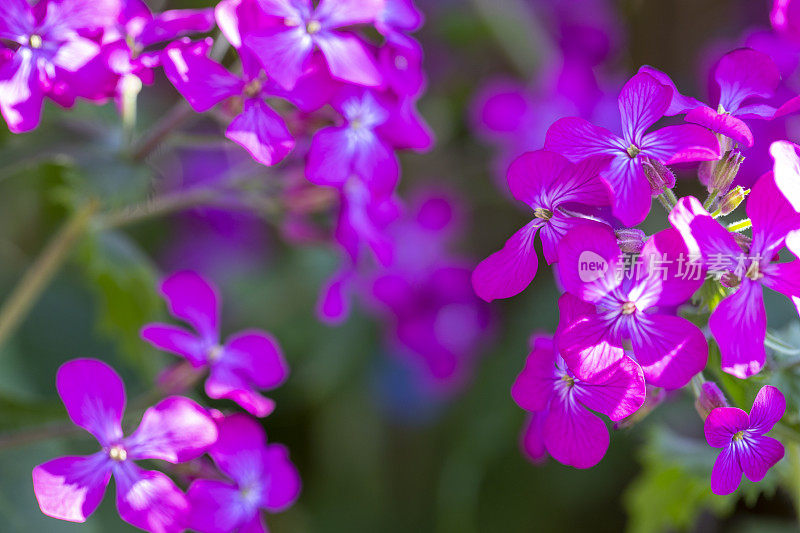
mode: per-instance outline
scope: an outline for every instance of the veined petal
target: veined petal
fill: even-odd
[[[702,267],[694,273],[690,273],[687,264],[689,251],[679,231],[673,228],[669,228],[659,232],[652,236],[645,242],[639,258],[647,268],[647,275],[656,278],[658,293],[655,305],[664,306],[676,306],[687,302],[703,283],[705,278],[705,271]]]
[[[706,263],[713,263],[726,269],[733,270],[737,264],[737,257],[743,253],[730,232],[714,219],[710,215],[702,206],[697,198],[689,195],[680,199],[669,215],[669,219],[674,228],[679,231],[691,255],[703,258]]]
[[[558,277],[566,291],[588,302],[598,302],[617,288],[620,283],[616,271],[621,257],[616,237],[610,227],[602,223],[586,220],[572,228],[562,239],[558,248]]]
[[[258,387],[264,389],[276,388],[288,378],[289,368],[276,339],[269,333],[258,330],[245,330],[232,337],[226,342],[223,353],[218,364],[224,365],[249,378]]]
[[[611,161],[607,170],[602,173],[602,177],[609,183],[614,194],[613,213],[618,218],[627,226],[635,226],[644,220],[649,213],[652,202],[651,188],[643,169],[639,158],[631,158],[626,155],[620,155]]]
[[[545,409],[554,391],[554,381],[561,378],[557,374],[555,365],[557,356],[552,339],[544,337],[537,337],[532,350],[526,360],[524,368],[517,377],[512,386],[511,391],[512,398],[522,408],[529,411],[539,411]]]
[[[567,117],[559,120],[552,124],[546,133],[545,149],[562,154],[574,163],[593,155],[609,155],[613,156],[624,155],[627,146],[624,141],[606,129],[594,125],[584,119],[575,117]]]
[[[34,492],[42,512],[50,517],[73,522],[84,522],[94,511],[101,502],[111,475],[110,461],[104,452],[99,452],[93,455],[81,457],[61,457],[35,467],[32,472]]]
[[[717,495],[725,495],[733,493],[741,483],[742,472],[733,443],[729,445],[723,449],[715,461],[712,472],[711,481],[712,492]]]
[[[294,139],[289,132],[282,117],[273,110],[260,98],[247,98],[244,103],[243,112],[235,118],[226,131],[226,137],[244,147],[256,161],[267,166],[271,166],[279,163],[292,151],[295,145]]]
[[[316,35],[315,42],[321,50],[327,61],[332,76],[343,81],[368,87],[376,87],[381,85],[382,77],[376,63],[375,59],[366,48],[362,40],[355,34],[339,32],[326,32]]]
[[[385,0],[321,0],[315,12],[315,16],[325,28],[334,28],[374,22],[384,9]]]
[[[318,131],[313,137],[309,151],[306,168],[306,176],[313,184],[342,187],[347,180],[352,174],[352,166],[355,152],[355,148],[349,140],[347,127],[329,127]]]
[[[683,125],[667,126],[645,135],[641,147],[643,154],[658,159],[667,165],[698,161],[712,161],[720,158],[720,147],[716,136],[705,128],[692,124],[681,124]]]
[[[169,477],[159,471],[143,471],[129,460],[114,466],[114,475],[117,486],[117,507],[121,518],[127,522],[142,529],[156,533],[179,533],[186,529],[189,510],[189,504],[184,494]]]
[[[774,426],[782,417],[785,411],[786,405],[786,401],[782,393],[775,387],[767,385],[761,388],[755,399],[749,415],[750,430],[753,434],[762,435],[771,430]]]
[[[763,300],[763,291],[760,284],[745,278],[735,293],[723,299],[712,313],[709,322],[709,326],[720,348],[722,370],[739,378],[744,379],[759,372],[763,366],[766,358],[764,343],[766,332],[766,313]]]
[[[592,206],[602,206],[611,205],[613,194],[609,184],[600,177],[605,169],[610,165],[614,158],[610,156],[592,156],[582,160],[571,166],[559,176],[548,192],[553,199],[553,206],[565,203],[577,203]]]
[[[208,343],[194,334],[180,327],[167,324],[155,324],[147,324],[140,332],[141,338],[158,349],[173,353],[184,357],[196,368],[207,364],[207,357]]]
[[[507,179],[508,185],[512,195],[518,200],[529,205],[548,203],[544,205],[536,205],[536,207],[551,207],[550,203],[553,199],[552,189],[558,186],[559,177],[573,166],[565,157],[557,153],[544,150],[538,150],[531,152],[525,153],[513,161],[508,170]]]
[[[701,102],[694,98],[682,95],[677,89],[674,83],[667,74],[647,65],[643,65],[639,70],[640,73],[645,73],[653,77],[660,83],[671,88],[673,92],[670,105],[664,114],[667,116],[672,116],[686,113],[693,109],[705,105]]]
[[[217,440],[217,431],[216,426],[206,410],[188,398],[172,396],[167,398],[145,411],[141,423],[135,432],[123,441],[129,458],[134,460],[145,459],[158,459],[174,463],[186,462],[202,455]]]
[[[559,332],[556,338],[558,349],[568,366],[577,377],[583,380],[591,381],[604,374],[617,365],[624,356],[624,349],[614,338],[608,324],[595,314],[582,316],[577,320],[568,324],[563,322],[559,326]]]
[[[106,363],[93,359],[75,359],[61,365],[57,373],[56,387],[71,420],[94,435],[103,446],[109,445],[122,437],[121,423],[126,401],[123,382],[117,373]]]
[[[753,135],[747,124],[740,119],[728,113],[718,113],[710,108],[705,106],[701,106],[693,109],[687,113],[684,119],[685,121],[705,127],[714,132],[722,134],[747,147],[751,147],[755,141]]]
[[[167,302],[171,314],[175,317],[186,322],[195,328],[205,340],[218,340],[219,336],[218,327],[220,307],[216,290],[211,284],[197,273],[192,271],[183,271],[172,274],[161,283],[161,291]]]
[[[602,459],[606,452],[610,441],[608,430],[602,420],[572,399],[567,395],[554,395],[544,426],[544,437],[547,450],[555,459],[563,464],[580,468],[589,468],[595,465]]]
[[[196,112],[204,112],[213,107],[224,99],[241,94],[245,84],[221,65],[206,56],[209,46],[208,42],[193,43],[187,40],[181,40],[169,45],[162,54],[162,62],[166,76]]]
[[[737,452],[741,467],[746,477],[753,482],[759,482],[764,478],[768,470],[783,458],[785,452],[782,444],[777,440],[773,438],[764,436],[750,436],[738,442]]]
[[[507,298],[520,293],[531,283],[535,276],[538,268],[538,259],[534,245],[534,238],[541,223],[540,219],[535,219],[518,231],[507,241],[502,249],[486,258],[477,266],[472,275],[472,285],[477,295],[488,302],[500,298]]]
[[[705,368],[708,356],[708,347],[704,334],[693,324],[684,318],[668,315],[650,315],[636,322],[636,327],[630,331],[634,354],[641,365],[648,383],[670,390],[683,387],[698,373]]]
[[[719,102],[726,111],[734,113],[738,110],[744,100],[755,97],[768,98],[772,96],[780,81],[780,74],[777,67],[767,54],[746,48],[741,48],[728,53],[721,58],[714,71],[714,78],[719,88]]]
[[[618,421],[636,412],[643,404],[646,396],[645,379],[641,367],[629,357],[625,356],[620,360],[618,365],[610,368],[608,372],[601,374],[590,382],[582,381],[576,382],[573,388],[574,398],[589,409],[608,415],[611,420]]]
[[[753,240],[750,250],[751,255],[760,256],[768,260],[778,251],[782,248],[787,234],[794,230],[800,229],[800,215],[781,191],[776,183],[773,173],[767,173],[760,178],[752,188],[746,203],[746,213],[752,222],[752,234]]]
[[[0,38],[16,41],[23,36],[28,34],[35,26],[35,19],[29,3],[25,0],[8,0],[0,3]]]
[[[632,77],[624,86],[619,96],[618,101],[621,116],[623,136],[627,141],[639,146],[642,140],[645,131],[663,117],[670,106],[672,101],[673,92],[671,88],[660,83],[652,76],[644,72],[640,72]]]
[[[311,54],[314,44],[313,40],[302,27],[288,28],[281,26],[254,33],[247,34],[244,39],[244,44],[259,60],[267,74],[288,90],[293,89],[303,72],[306,61]]]
[[[748,429],[750,424],[749,417],[742,409],[731,407],[720,407],[712,410],[706,419],[704,426],[704,432],[709,446],[716,448],[723,448],[728,446],[736,433]]]

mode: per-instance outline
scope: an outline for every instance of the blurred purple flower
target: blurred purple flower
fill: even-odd
[[[219,324],[220,306],[216,290],[205,279],[190,270],[170,275],[161,285],[161,291],[167,301],[171,315],[193,327],[194,333],[173,325],[157,323],[146,325],[141,332],[142,338],[157,348],[182,356],[195,368],[209,368],[209,375],[205,383],[205,390],[209,397],[231,399],[255,416],[263,417],[271,413],[275,405],[273,401],[259,394],[255,389],[272,389],[283,383],[288,376],[288,366],[275,339],[269,333],[258,330],[246,330],[232,336],[223,344],[220,339]]]
[[[260,514],[261,509],[274,513],[280,512],[291,506],[299,496],[301,485],[299,474],[289,458],[288,450],[281,444],[267,444],[263,428],[246,415],[238,414],[225,417],[218,421],[219,438],[208,452],[221,472],[232,480],[197,479],[193,482],[186,493],[192,509],[187,527],[202,533],[226,533],[237,531],[244,533],[263,533],[267,531]]]
[[[54,518],[75,522],[84,522],[100,503],[112,473],[115,477],[117,489],[117,508],[122,519],[140,528],[155,532],[180,532],[187,527],[189,504],[184,495],[166,475],[157,471],[142,471],[133,461],[155,459],[176,463],[192,460],[202,455],[217,439],[217,427],[203,408],[187,398],[171,396],[145,411],[140,426],[130,436],[124,437],[121,426],[126,401],[124,385],[114,370],[103,362],[91,359],[76,359],[61,365],[57,375],[57,388],[71,420],[97,438],[102,450],[90,456],[61,457],[35,467],[32,474],[35,494],[43,513]]]
[[[711,411],[705,422],[704,429],[707,442],[711,447],[723,449],[714,463],[711,480],[711,487],[714,494],[723,495],[732,493],[739,487],[743,473],[752,482],[761,481],[769,469],[784,457],[784,447],[778,440],[765,436],[783,416],[786,406],[784,395],[776,388],[768,385],[762,387],[755,399],[749,415],[741,409],[732,407],[720,407]]]

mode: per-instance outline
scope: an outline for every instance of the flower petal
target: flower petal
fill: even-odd
[[[771,98],[780,81],[780,72],[770,57],[765,53],[746,48],[741,48],[725,54],[717,65],[714,72],[714,78],[719,88],[719,102],[725,110],[734,114],[745,100],[754,97]]]
[[[106,363],[93,359],[75,359],[61,365],[57,373],[56,387],[71,420],[94,435],[103,446],[111,445],[122,436],[121,422],[123,415],[126,401],[124,385],[118,374]]]
[[[209,450],[209,454],[215,462],[218,468],[241,486],[248,486],[255,482],[262,484],[266,483],[267,465],[265,452],[267,437],[262,426],[245,414],[233,414],[218,420],[218,438],[213,447]]]
[[[285,446],[278,444],[267,445],[265,458],[267,462],[267,467],[269,479],[269,488],[262,500],[263,507],[269,511],[275,513],[282,511],[293,505],[299,496],[302,484],[299,473],[289,457],[289,451]]]
[[[210,31],[215,25],[213,9],[178,9],[176,10],[167,10],[154,16],[152,20],[145,26],[137,38],[137,43],[143,47],[174,40],[188,33],[202,33]]]
[[[292,151],[295,145],[294,139],[288,130],[282,117],[273,110],[260,98],[247,98],[244,103],[243,112],[235,118],[226,131],[226,137],[244,147],[256,161],[267,166],[271,166],[279,163]]]
[[[693,109],[704,105],[700,101],[694,98],[682,95],[677,89],[674,83],[667,74],[647,65],[640,67],[639,71],[650,75],[663,85],[670,87],[673,91],[670,105],[664,114],[667,116],[672,116],[686,113]]]
[[[195,111],[202,112],[209,110],[223,100],[230,97],[240,95],[244,88],[244,83],[221,65],[206,56],[210,43],[206,41],[195,43],[185,39],[171,44],[164,50],[162,62],[167,77],[181,95],[185,98]]]
[[[627,147],[624,141],[608,130],[594,125],[584,119],[575,117],[567,117],[559,120],[552,124],[546,133],[545,149],[562,154],[574,163],[593,155],[609,155],[614,156],[624,154]]]
[[[741,483],[742,471],[733,445],[729,445],[721,451],[714,464],[711,479],[711,484],[712,492],[717,495],[725,495],[733,493]]]
[[[179,533],[186,529],[189,510],[189,504],[184,494],[169,477],[159,471],[143,471],[131,462],[124,462],[114,466],[114,475],[117,486],[117,508],[121,518],[127,522],[144,530],[161,533]]]
[[[523,452],[529,460],[536,464],[542,464],[546,459],[548,454],[545,447],[544,436],[544,424],[547,418],[548,413],[546,410],[531,413],[526,421],[520,436],[520,445]]]
[[[0,110],[11,132],[18,133],[29,131],[37,127],[40,121],[41,111],[43,103],[43,93],[41,89],[37,71],[34,67],[35,59],[27,49],[20,49],[14,55],[10,61],[0,67]]]
[[[770,153],[774,161],[773,173],[775,182],[778,188],[796,211],[800,212],[800,154],[799,156],[800,147],[793,143],[786,141],[776,141],[770,145]]]
[[[234,370],[224,365],[217,365],[212,367],[208,378],[205,383],[205,390],[209,397],[216,399],[230,399],[255,416],[262,417],[269,415],[275,409],[275,402],[261,395],[255,391],[252,383],[248,377],[243,376]]]
[[[650,133],[645,136],[641,146],[642,152],[647,155],[658,159],[667,165],[698,161],[712,161],[720,158],[720,151],[719,142],[714,134],[702,127],[692,124],[683,124],[672,126],[666,126]]]
[[[34,492],[42,512],[47,516],[73,522],[84,522],[94,511],[101,502],[111,475],[108,456],[103,452],[99,452],[93,455],[82,457],[61,457],[35,467],[32,472]]]
[[[751,432],[758,435],[762,435],[770,431],[773,427],[782,417],[785,411],[786,405],[786,401],[782,393],[775,387],[767,385],[760,389],[755,399],[749,415]]]
[[[8,0],[0,3],[0,38],[7,39],[11,41],[15,41],[22,36],[28,34],[34,27],[36,23],[30,4],[25,0]]]
[[[649,315],[637,322],[631,333],[634,354],[641,365],[648,383],[669,390],[678,389],[688,384],[692,377],[704,369],[708,358],[708,347],[705,336],[699,328],[687,320],[681,317],[659,314],[661,315]]]
[[[753,482],[759,482],[764,478],[768,470],[783,458],[785,452],[782,444],[777,440],[773,438],[764,436],[757,436],[753,437],[747,437],[737,445],[738,456],[742,470],[747,478]]]
[[[714,132],[722,134],[747,147],[751,147],[755,141],[753,135],[747,124],[740,119],[728,113],[718,113],[705,105],[691,110],[684,118],[685,121],[705,127]]]
[[[508,169],[507,180],[510,191],[514,198],[529,205],[540,204],[544,203],[545,198],[554,198],[550,190],[558,185],[560,176],[571,168],[570,162],[563,156],[557,153],[545,150],[538,150],[523,154],[513,161]],[[545,205],[535,205],[535,207],[550,207],[549,203]]]
[[[778,187],[773,173],[765,173],[755,184],[752,188],[746,204],[746,213],[752,224],[752,234],[753,240],[750,250],[751,255],[771,259],[774,254],[782,248],[787,234],[792,231],[800,228],[800,214],[793,207]]]
[[[366,48],[362,40],[354,34],[348,33],[341,33],[325,32],[317,35],[315,41],[321,50],[327,61],[332,76],[340,80],[362,86],[373,87],[381,86],[382,77],[378,69],[375,59]]]
[[[688,301],[704,282],[705,273],[703,268],[699,268],[694,272],[690,272],[687,266],[689,251],[680,232],[673,228],[669,228],[658,232],[645,242],[639,259],[647,266],[647,275],[657,278],[658,292],[656,306],[674,306],[681,305]]]
[[[191,509],[188,526],[191,529],[208,533],[227,533],[238,530],[242,525],[259,514],[258,510],[243,500],[240,489],[236,486],[222,481],[200,479],[193,482],[186,493]]]
[[[630,78],[621,91],[618,101],[621,116],[623,135],[627,141],[639,146],[646,130],[662,118],[671,105],[673,93],[671,88],[660,83],[650,74],[641,72]]]
[[[185,357],[195,368],[202,366],[207,363],[206,355],[207,343],[192,333],[180,327],[167,324],[160,324],[156,323],[147,325],[141,330],[140,335],[142,339],[159,349]]]
[[[608,430],[603,421],[568,396],[556,395],[553,399],[544,426],[544,434],[545,444],[548,452],[555,459],[563,464],[573,466],[577,468],[589,468],[595,465],[602,459],[606,452],[610,441]]]
[[[590,382],[582,381],[577,381],[573,388],[574,397],[587,408],[607,415],[611,420],[618,421],[636,412],[644,403],[646,394],[645,379],[641,367],[629,357],[625,356],[620,360],[618,365],[610,368],[608,372],[601,374]]]
[[[217,430],[215,424],[204,408],[188,398],[172,396],[165,399],[145,411],[141,423],[135,432],[124,440],[128,457],[135,460],[144,459],[158,459],[174,463],[186,462],[202,455],[217,440]]]
[[[715,264],[724,269],[733,270],[736,266],[736,259],[742,252],[731,233],[717,221],[703,208],[698,199],[692,196],[687,196],[680,199],[669,215],[669,219],[674,228],[679,231],[688,249],[690,255],[703,258],[706,263]]]
[[[573,322],[567,323],[561,321],[557,338],[558,349],[570,369],[580,379],[590,381],[604,374],[617,365],[624,356],[624,349],[612,336],[608,323],[600,318],[597,314],[583,315]]]
[[[626,155],[622,155],[614,158],[610,163],[608,169],[602,173],[602,177],[608,182],[614,195],[613,214],[627,226],[635,226],[644,220],[649,213],[652,202],[652,196],[650,184],[643,169],[639,158],[631,158]]]
[[[383,11],[385,0],[321,0],[315,12],[315,16],[324,27],[329,28],[334,28],[374,22],[381,13]]]
[[[535,219],[522,228],[509,238],[502,249],[494,253],[485,259],[477,266],[472,275],[472,285],[477,295],[487,302],[500,298],[506,298],[514,296],[521,292],[531,283],[535,276],[538,268],[538,258],[534,245],[534,239],[537,230],[541,225],[540,219]]]
[[[171,275],[162,282],[161,291],[167,302],[171,314],[175,317],[186,322],[195,328],[205,340],[217,341],[219,336],[218,327],[220,309],[216,289],[206,280],[197,273],[192,271],[182,271]]]
[[[706,419],[704,425],[704,432],[709,446],[716,448],[721,448],[726,447],[730,444],[733,437],[737,432],[748,429],[750,422],[749,417],[746,412],[738,408],[730,407],[720,407],[712,410]]]
[[[735,293],[723,299],[712,313],[709,322],[709,326],[720,348],[722,369],[726,372],[742,379],[758,373],[763,366],[766,358],[764,343],[766,335],[766,313],[763,300],[763,291],[760,284],[745,278]]]
[[[557,356],[552,338],[536,337],[532,350],[526,359],[525,366],[514,381],[511,390],[512,399],[522,408],[529,411],[539,411],[545,409],[554,391],[554,381],[558,379],[555,365]]]
[[[558,248],[558,278],[566,291],[588,302],[598,302],[612,292],[620,283],[617,274],[617,266],[620,260],[620,252],[615,234],[610,227],[602,223],[591,221],[586,221],[575,226],[562,238]]]
[[[254,384],[263,389],[269,389],[277,387],[287,379],[289,372],[289,368],[276,339],[269,333],[258,330],[247,330],[239,333],[229,339],[226,343],[219,364],[227,366],[243,376],[247,376]]]
[[[281,26],[254,33],[246,34],[244,41],[245,45],[258,59],[270,78],[274,79],[287,90],[293,89],[303,72],[306,61],[311,54],[314,45],[311,38],[302,27],[288,28]]]

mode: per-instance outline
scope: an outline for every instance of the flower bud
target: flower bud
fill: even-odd
[[[740,166],[745,157],[737,150],[732,150],[725,153],[722,159],[717,162],[712,173],[708,186],[709,191],[717,190],[719,194],[726,194],[738,173]]]
[[[657,195],[663,193],[665,189],[672,189],[676,182],[675,177],[671,170],[658,160],[653,158],[644,158],[642,162],[643,169],[651,187],[651,191],[653,195]]]
[[[702,419],[705,420],[713,409],[721,407],[728,407],[728,404],[721,390],[715,382],[707,381],[700,385],[700,393],[695,402],[695,408]]]
[[[731,190],[720,200],[718,210],[722,216],[727,215],[736,209],[746,197],[749,193],[751,191],[741,186],[737,186]]]
[[[752,238],[746,235],[737,232],[733,232],[732,235],[734,240],[744,253],[749,253],[752,243]]]
[[[640,253],[643,247],[646,236],[645,232],[636,228],[624,228],[615,231],[615,233],[620,250],[625,253],[631,253],[633,254]]]

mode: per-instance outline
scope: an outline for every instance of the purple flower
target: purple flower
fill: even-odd
[[[746,250],[742,249],[733,235],[707,212],[694,197],[682,198],[669,217],[673,226],[680,231],[691,253],[701,257],[709,271],[717,273],[724,285],[734,290],[713,309],[709,322],[709,326],[720,348],[723,371],[743,379],[759,372],[765,363],[766,313],[763,298],[763,286],[795,299],[800,296],[800,260],[783,263],[774,262],[776,255],[784,246],[785,240],[790,231],[800,228],[800,217],[778,189],[773,173],[761,177],[753,187],[746,204],[746,212],[752,223],[752,242]]]
[[[773,170],[775,183],[777,187],[794,209],[796,211],[800,212],[800,147],[793,143],[786,141],[776,141],[770,145],[770,153],[774,162]]]
[[[99,32],[116,24],[119,11],[118,2],[111,0],[43,0],[32,8],[26,0],[4,0],[0,5],[0,41],[13,42],[11,58],[0,66],[0,111],[12,132],[19,133],[32,130],[39,124],[43,100],[46,95],[64,107],[71,106],[77,96],[96,99],[112,95],[116,84],[116,76],[106,76],[103,69],[94,64],[101,51],[100,43],[88,36],[93,32]]]
[[[140,528],[155,532],[177,532],[185,530],[189,505],[184,495],[166,475],[157,471],[143,471],[133,461],[155,459],[176,463],[192,460],[202,455],[217,439],[217,427],[203,408],[187,398],[171,396],[145,411],[140,426],[128,437],[123,436],[121,425],[126,401],[124,385],[114,370],[103,362],[91,359],[76,359],[62,365],[57,374],[57,388],[71,420],[97,438],[102,450],[92,455],[61,457],[35,467],[32,474],[35,494],[43,513],[54,518],[75,522],[83,522],[99,506],[112,473],[115,477],[117,489],[117,508],[122,519]]]
[[[228,533],[236,531],[243,533],[263,533],[267,531],[260,514],[261,509],[274,513],[280,512],[291,506],[299,496],[301,485],[299,474],[289,458],[288,450],[281,444],[267,444],[263,428],[245,414],[226,416],[218,421],[219,438],[208,452],[221,472],[231,479],[223,481],[202,479],[194,481],[188,489],[187,497],[191,505],[191,513],[188,527],[202,533]]]
[[[587,222],[571,230],[562,240],[559,247],[558,275],[568,293],[560,299],[560,325],[556,337],[560,352],[571,370],[582,379],[592,380],[625,356],[624,345],[629,341],[634,355],[641,367],[649,384],[668,389],[679,389],[706,366],[708,347],[702,331],[686,319],[675,315],[673,310],[687,301],[703,282],[702,272],[697,271],[696,276],[682,275],[680,258],[688,256],[680,234],[674,230],[664,230],[648,239],[636,264],[628,268],[625,256],[620,253],[614,233],[605,225],[595,222]]]
[[[774,0],[773,6],[770,15],[770,20],[774,29],[779,33],[796,43],[800,43],[800,4],[795,0]]]
[[[223,100],[237,96],[243,97],[241,112],[234,119],[226,130],[226,136],[246,149],[255,160],[266,165],[275,165],[284,159],[294,148],[295,142],[284,121],[264,100],[268,97],[282,97],[292,100],[294,104],[312,109],[321,105],[325,102],[311,102],[302,97],[310,92],[300,89],[303,84],[298,85],[296,93],[290,96],[286,92],[270,83],[255,70],[246,69],[244,78],[236,77],[218,63],[207,57],[211,43],[210,39],[194,43],[185,39],[169,45],[163,55],[164,70],[168,78],[196,111],[201,112],[207,111]],[[315,87],[320,94],[325,94],[324,85]]]
[[[723,449],[714,463],[711,480],[711,487],[714,494],[723,495],[732,493],[739,487],[743,473],[751,482],[757,482],[762,480],[770,468],[784,457],[784,447],[778,440],[765,436],[784,415],[786,404],[783,394],[775,387],[767,385],[761,389],[755,399],[749,415],[741,409],[732,407],[720,407],[711,411],[705,422],[704,429],[707,442],[711,447]]]
[[[557,244],[567,231],[584,219],[561,208],[575,204],[590,206],[609,205],[611,194],[607,183],[597,175],[609,162],[609,157],[592,157],[573,165],[561,155],[544,150],[540,150],[522,155],[510,167],[508,173],[508,186],[514,198],[528,205],[534,214],[534,219],[512,236],[500,251],[496,252],[480,263],[474,271],[472,280],[476,293],[486,301],[514,296],[526,288],[535,277],[538,267],[538,259],[533,244],[536,233],[540,230],[545,258],[549,264],[558,260]]]
[[[597,464],[605,454],[609,444],[609,433],[603,421],[590,411],[598,411],[616,422],[634,413],[643,404],[645,397],[645,384],[641,368],[630,358],[625,357],[590,382],[583,381],[572,373],[556,350],[552,338],[540,337],[534,341],[533,348],[526,361],[525,367],[514,382],[511,392],[513,398],[520,407],[534,413],[533,417],[526,429],[524,440],[526,450],[534,460],[543,459],[543,449],[561,463],[579,468],[589,468]]]
[[[770,119],[789,112],[785,109],[778,113],[776,108],[764,102],[773,97],[780,81],[780,74],[776,65],[767,54],[747,48],[742,48],[730,52],[721,58],[715,67],[711,87],[711,100],[714,108],[703,106],[695,108],[687,113],[685,120],[701,125],[726,136],[748,147],[753,145],[754,140],[751,130],[741,119]]]
[[[191,332],[181,327],[158,323],[145,326],[141,332],[142,338],[157,348],[185,357],[194,368],[209,368],[209,375],[205,383],[205,390],[209,397],[217,399],[224,398],[233,400],[253,415],[261,417],[271,414],[275,402],[261,395],[254,389],[272,389],[283,383],[288,376],[289,369],[275,339],[268,333],[258,330],[246,330],[232,336],[223,344],[220,339],[219,324],[220,307],[216,291],[209,283],[196,273],[184,270],[170,276],[161,284],[161,291],[167,301],[171,315],[189,324],[195,331]]]
[[[337,79],[359,85],[375,87],[381,85],[382,79],[374,59],[359,36],[340,28],[356,25],[374,23],[384,7],[384,0],[323,0],[314,8],[310,0],[258,0],[264,13],[274,18],[273,24],[264,29],[260,29],[244,36],[244,45],[256,55],[269,76],[287,89],[292,89],[302,74],[308,60],[315,49],[321,50],[332,76]]]
[[[720,159],[719,144],[715,136],[703,128],[687,124],[665,127],[650,133],[644,133],[666,113],[672,102],[673,90],[646,73],[638,73],[627,82],[619,96],[619,105],[622,121],[622,138],[583,119],[574,117],[560,119],[549,128],[545,143],[545,148],[562,154],[575,163],[593,154],[614,156],[609,166],[601,175],[610,183],[615,195],[613,213],[627,226],[633,226],[644,220],[649,212],[652,201],[651,187],[643,168],[643,163],[648,157],[667,165],[686,162]]]

